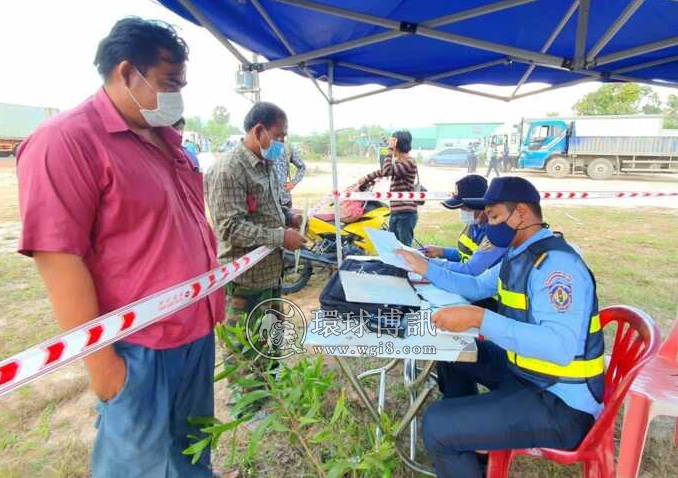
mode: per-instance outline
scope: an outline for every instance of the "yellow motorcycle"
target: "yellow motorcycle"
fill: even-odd
[[[307,236],[311,245],[306,249],[301,250],[299,262],[297,268],[294,252],[284,250],[284,270],[282,290],[284,294],[297,292],[307,285],[314,271],[314,267],[331,272],[336,269],[337,257],[336,230],[334,219],[334,214],[319,214],[308,218]],[[365,230],[367,228],[387,230],[390,218],[390,209],[387,204],[377,201],[354,201],[352,205],[360,207],[360,214],[356,214],[356,208],[344,208],[342,202],[342,211],[348,212],[341,216],[343,221],[340,233],[342,256],[346,257],[350,255],[376,255],[376,251]],[[373,185],[367,184],[358,188],[362,190],[370,190]]]

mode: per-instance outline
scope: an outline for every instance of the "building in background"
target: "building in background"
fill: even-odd
[[[464,122],[442,123],[435,123],[436,133],[436,144],[435,149],[438,150],[446,148],[468,148],[469,145],[480,141],[482,147],[486,146],[485,139],[504,123],[499,121],[497,122]]]
[[[38,126],[44,120],[58,113],[58,109],[52,108],[0,103],[0,157],[13,155],[16,156],[16,152],[21,142],[29,136]]]

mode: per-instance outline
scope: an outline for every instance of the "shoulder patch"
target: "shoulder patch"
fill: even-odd
[[[546,279],[545,284],[548,290],[550,302],[556,311],[561,312],[566,312],[572,308],[572,279],[570,275],[560,271],[557,271],[550,274]]]
[[[486,236],[481,242],[479,245],[478,250],[481,251],[488,251],[490,250],[494,247]]]

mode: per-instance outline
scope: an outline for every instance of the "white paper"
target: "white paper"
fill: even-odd
[[[477,350],[474,339],[477,335],[470,331],[462,333],[455,333],[438,331],[434,334],[429,333],[428,329],[424,328],[425,333],[421,335],[409,335],[403,338],[399,337],[393,337],[383,332],[380,338],[376,333],[366,331],[361,337],[351,333],[344,333],[326,336],[310,327],[303,345],[309,350],[326,355],[356,357],[367,356],[371,357],[447,361],[456,361],[461,351],[469,353],[474,361]],[[316,346],[324,347],[319,350],[314,350]]]
[[[419,293],[431,306],[436,308],[457,305],[464,305],[469,302],[461,296],[441,289],[431,284],[419,284],[415,287]]]
[[[346,298],[348,302],[381,304],[400,305],[420,307],[421,301],[414,289],[405,278],[385,275],[378,275],[374,274],[340,270],[339,275]]]
[[[398,250],[402,249],[424,256],[421,252],[416,249],[405,245],[400,242],[392,232],[380,230],[372,228],[365,228],[365,231],[375,247],[379,256],[379,259],[383,262],[408,271],[413,271],[408,263],[401,257],[394,252]]]

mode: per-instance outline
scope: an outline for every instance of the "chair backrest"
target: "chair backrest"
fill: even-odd
[[[626,306],[613,306],[604,308],[600,313],[601,324],[603,328],[615,321],[617,326],[610,362],[607,369],[605,379],[604,410],[582,443],[579,448],[585,448],[598,442],[609,428],[613,426],[614,420],[627,392],[640,370],[651,358],[657,354],[660,344],[660,333],[652,318],[641,310]]]
[[[660,347],[659,351],[659,355],[664,358],[676,362],[678,359],[678,311],[677,316],[671,331],[665,340]]]

